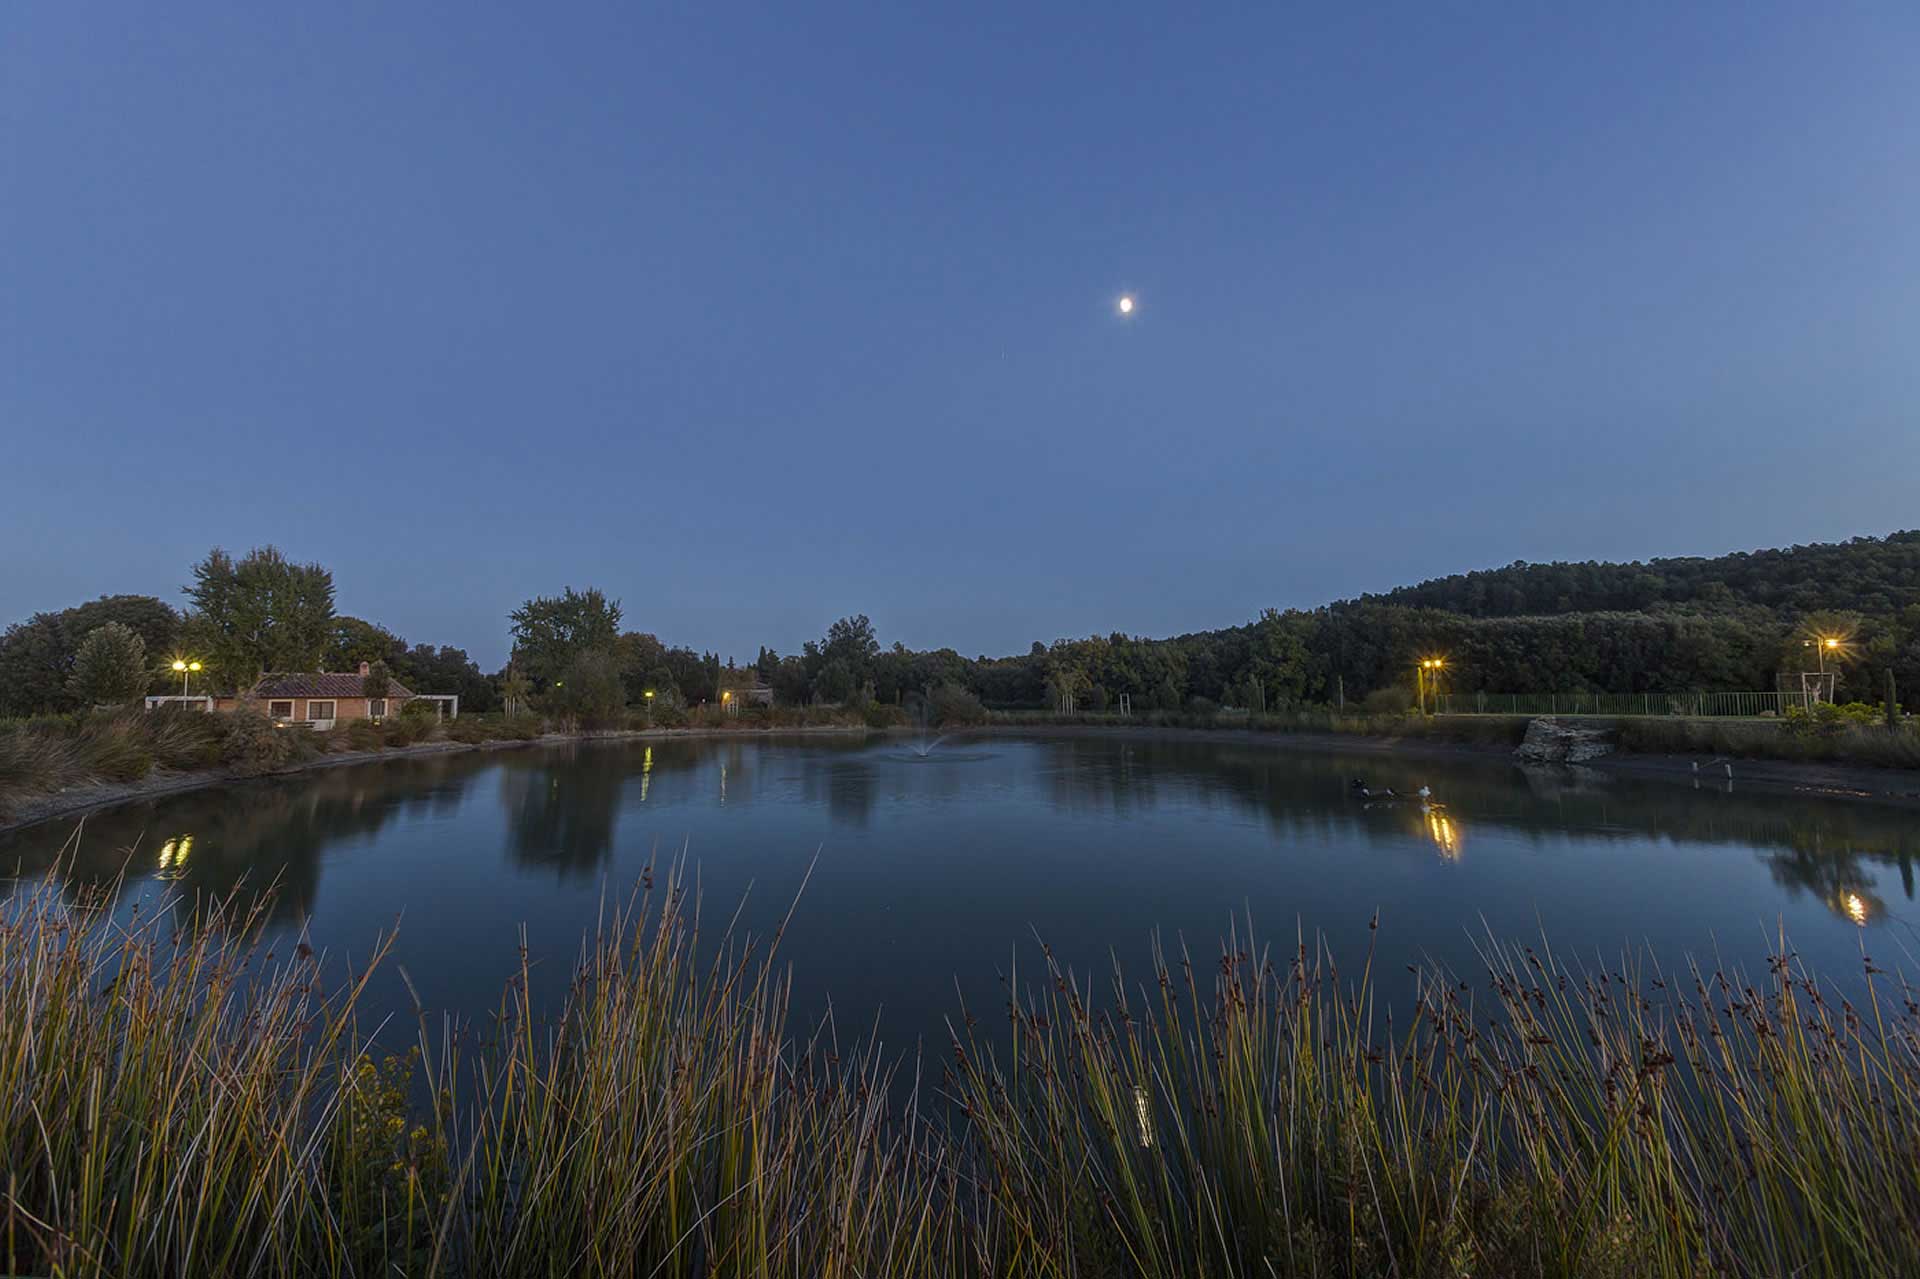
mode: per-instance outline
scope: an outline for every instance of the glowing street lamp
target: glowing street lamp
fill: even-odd
[[[171,665],[174,671],[181,674],[183,682],[182,693],[183,698],[187,696],[190,674],[199,672],[202,668],[202,663],[197,660],[175,659]]]
[[[1825,669],[1825,656],[1831,651],[1836,653],[1843,647],[1843,641],[1839,636],[1819,635],[1812,639],[1803,641],[1803,647],[1815,647],[1818,669],[1823,674]]]
[[[647,723],[650,728],[651,725],[651,710],[655,696],[655,692],[651,689],[644,690],[644,695],[647,717]]]
[[[1420,660],[1417,665],[1417,679],[1419,690],[1419,704],[1422,715],[1426,714],[1427,696],[1427,685],[1430,678],[1436,681],[1436,693],[1438,673],[1444,666],[1444,658],[1433,657]]]

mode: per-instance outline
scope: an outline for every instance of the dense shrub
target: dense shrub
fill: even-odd
[[[945,727],[984,723],[989,715],[977,695],[957,683],[944,683],[933,689],[928,698],[929,721],[936,726]]]
[[[91,777],[104,781],[125,783],[144,779],[154,766],[155,756],[152,746],[140,725],[122,716],[100,716],[92,719],[84,726],[76,741],[83,767]]]
[[[237,773],[251,775],[276,771],[294,761],[302,749],[299,740],[308,736],[308,730],[295,726],[282,727],[255,711],[243,709],[218,716],[225,731],[222,752],[223,761]]]
[[[9,725],[0,725],[0,815],[5,815],[20,798],[28,794],[51,791],[73,783],[82,775],[80,757],[74,739],[69,736],[34,731],[25,721]]]
[[[544,732],[544,724],[540,717],[530,715],[508,716],[496,714],[465,715],[444,725],[445,736],[450,740],[470,745],[499,740],[526,741],[537,739]]]
[[[380,723],[379,728],[383,743],[389,747],[404,747],[414,745],[429,739],[438,728],[438,721],[430,707],[425,714],[410,710],[414,703],[409,703],[400,715],[388,718]]]
[[[1413,709],[1413,695],[1407,689],[1396,686],[1389,686],[1369,692],[1363,702],[1363,708],[1369,715],[1405,715]]]
[[[387,740],[380,724],[368,719],[360,719],[349,722],[346,726],[346,743],[349,748],[356,751],[380,750]]]
[[[177,770],[195,770],[218,766],[222,760],[225,731],[219,715],[190,709],[176,704],[168,704],[150,711],[130,711],[127,717],[143,731],[152,750],[157,766]]]
[[[1764,723],[1651,718],[1625,718],[1618,723],[1616,737],[1622,749],[1644,753],[1702,754],[1738,758],[1833,762],[1897,768],[1920,768],[1920,729],[1907,725],[1889,729],[1884,723],[1844,721],[1824,726],[1812,718],[1807,729],[1796,731],[1789,719]]]
[[[1838,737],[1851,727],[1885,724],[1885,707],[1853,702],[1841,705],[1822,702],[1809,709],[1798,706],[1789,706],[1782,718],[1786,729],[1796,735]]]

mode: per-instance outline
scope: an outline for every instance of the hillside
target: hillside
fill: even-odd
[[[1883,617],[1920,603],[1920,531],[1903,531],[1884,537],[1701,557],[1661,558],[1643,562],[1525,563],[1449,576],[1367,597],[1361,601],[1439,610],[1479,618],[1557,615],[1582,612],[1640,612],[1662,609],[1709,612],[1749,605],[1780,614],[1845,611]]]

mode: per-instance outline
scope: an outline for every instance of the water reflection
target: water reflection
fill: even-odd
[[[78,821],[49,823],[0,840],[0,866],[18,875],[38,876],[66,849],[73,882],[101,882],[124,872],[130,880],[159,879],[186,895],[223,895],[242,885],[275,888],[269,917],[295,920],[309,914],[317,892],[321,857],[329,850],[378,836],[391,823],[456,805],[472,774],[446,757],[429,757],[376,768],[329,769],[293,779],[245,782],[228,788],[121,807]]]
[[[1451,862],[1460,860],[1462,849],[1462,839],[1457,825],[1450,817],[1430,805],[1422,805],[1426,821],[1427,832],[1444,860]]]
[[[1897,869],[1904,898],[1915,899],[1914,862],[1920,855],[1920,821],[1903,809],[1820,797],[1752,792],[1733,797],[1660,782],[1620,778],[1596,769],[1520,769],[1457,761],[1368,760],[1380,783],[1403,794],[1427,784],[1439,803],[1358,802],[1348,794],[1354,762],[1348,758],[1280,753],[1270,748],[1142,738],[1119,750],[1099,738],[1069,738],[1048,742],[1047,791],[1057,806],[1074,810],[1103,808],[1119,817],[1151,809],[1174,787],[1183,802],[1233,810],[1260,821],[1282,842],[1354,837],[1379,847],[1424,838],[1449,863],[1462,859],[1469,813],[1474,827],[1545,846],[1576,837],[1583,841],[1640,841],[1651,835],[1686,843],[1752,846],[1774,881],[1794,894],[1807,893],[1850,922],[1869,923],[1887,915],[1886,903],[1873,887],[1873,864]]]
[[[165,840],[160,849],[157,869],[154,875],[155,879],[176,880],[184,877],[186,865],[191,854],[193,839],[192,834],[184,834]]]
[[[595,874],[612,853],[626,775],[624,754],[593,747],[570,746],[537,755],[528,754],[511,759],[501,770],[499,796],[513,856],[522,865],[554,868],[563,877]]]
[[[1294,850],[1317,848],[1458,867],[1470,891],[1489,893],[1512,848],[1536,850],[1516,891],[1569,900],[1610,881],[1595,855],[1614,843],[1744,847],[1776,904],[1809,899],[1837,919],[1868,928],[1913,911],[1890,905],[1893,895],[1912,903],[1920,825],[1908,811],[1818,797],[1719,793],[1580,770],[1531,773],[1479,761],[1364,760],[1370,784],[1406,794],[1428,785],[1433,802],[1358,803],[1349,792],[1354,759],[1280,751],[1265,743],[1156,739],[1145,736],[948,740],[924,760],[883,741],[690,739],[432,757],[245,785],[129,807],[88,818],[76,855],[79,878],[158,879],[189,893],[225,893],[239,884],[277,883],[276,916],[302,919],[314,908],[326,859],[361,847],[380,850],[370,865],[389,868],[380,893],[405,884],[405,859],[457,845],[458,871],[478,883],[503,873],[490,856],[548,879],[572,883],[625,873],[622,846],[681,843],[699,826],[704,856],[738,845],[742,860],[771,849],[873,839],[932,865],[979,855],[962,825],[988,821],[1019,874],[1045,865],[1064,834],[1119,853],[1150,836],[1171,874],[1208,859],[1228,826],[1260,832],[1275,861],[1260,882],[1286,883]],[[51,823],[0,842],[0,865],[31,873],[50,864],[76,824]],[[729,835],[720,822],[750,823],[752,837]],[[1477,848],[1471,865],[1465,855],[1469,825]],[[1112,893],[1153,891],[1119,883]]]
[[[1851,848],[1823,848],[1817,831],[1811,844],[1799,844],[1791,848],[1761,854],[1774,881],[1788,889],[1789,896],[1809,895],[1823,902],[1833,912],[1862,927],[1886,913],[1886,903],[1872,887],[1872,874],[1862,863],[1861,853]],[[1912,899],[1911,858],[1900,858],[1907,899]]]

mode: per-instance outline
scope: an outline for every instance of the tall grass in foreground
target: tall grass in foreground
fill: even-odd
[[[1537,949],[1488,943],[1483,979],[1338,971],[1305,942],[1279,958],[1232,937],[1212,964],[1172,952],[1134,989],[1116,972],[1104,996],[1046,956],[1031,978],[1009,975],[1007,1006],[989,1018],[958,1009],[953,1049],[924,1091],[822,1028],[799,1043],[786,1030],[787,983],[768,946],[695,936],[695,910],[675,883],[608,913],[585,943],[568,999],[543,1017],[522,968],[479,1035],[423,1026],[404,1054],[379,1054],[355,1018],[366,970],[327,990],[309,950],[270,955],[236,901],[120,925],[61,900],[52,882],[16,895],[0,935],[0,1262],[9,1272],[72,1275],[1402,1275],[1894,1275],[1920,1272],[1920,1013],[1908,988],[1868,966],[1862,1003],[1845,1003],[1782,955],[1752,985],[1732,972],[1584,968]]]

